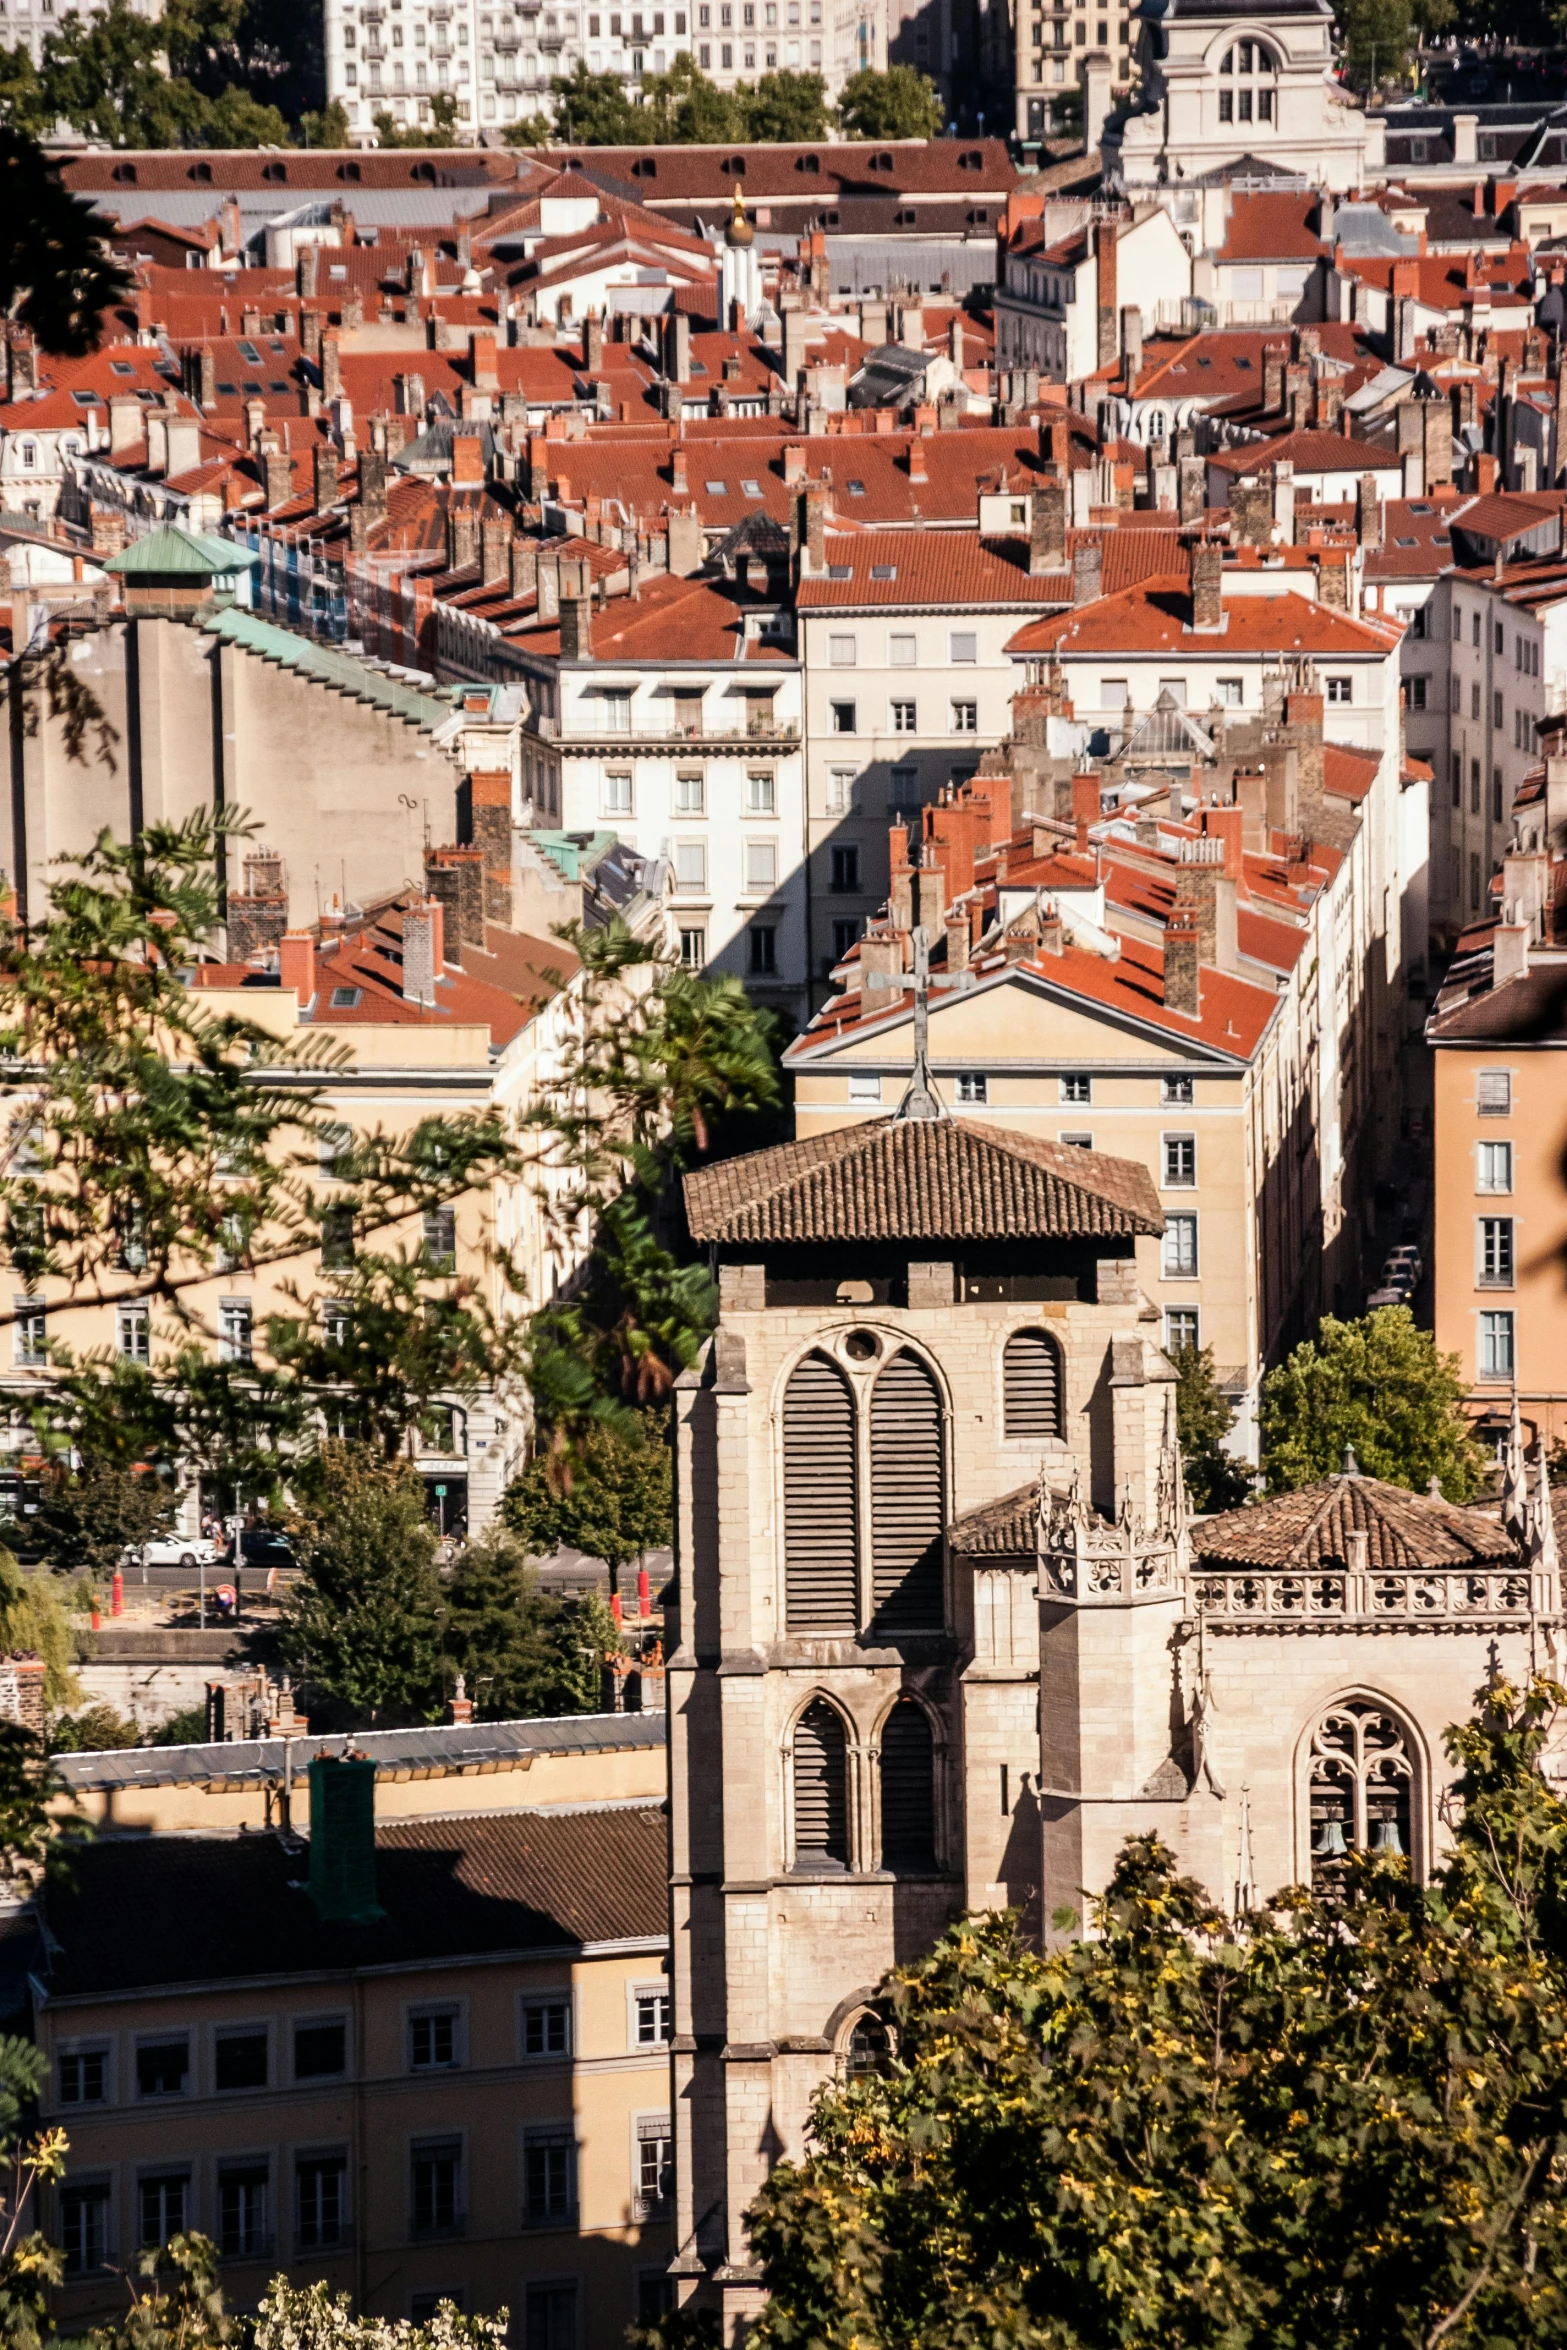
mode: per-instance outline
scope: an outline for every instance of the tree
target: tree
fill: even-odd
[[[1461,1504],[1475,1492],[1484,1470],[1484,1454],[1469,1434],[1461,1406],[1465,1391],[1457,1356],[1439,1354],[1432,1334],[1419,1328],[1407,1306],[1379,1308],[1354,1322],[1324,1316],[1314,1340],[1304,1341],[1264,1379],[1260,1413],[1264,1467],[1271,1490],[1288,1490],[1339,1471],[1349,1446],[1363,1472],[1413,1490],[1424,1490],[1434,1476],[1448,1500]]]
[[[717,143],[745,137],[745,116],[737,97],[723,91],[699,70],[689,50],[681,50],[667,73],[642,77],[644,126],[637,136],[661,143]]]
[[[170,1521],[174,1498],[154,1473],[88,1457],[74,1470],[61,1460],[47,1467],[41,1480],[39,1508],[31,1527],[41,1549],[58,1570],[85,1576],[96,1588],[104,1586],[127,1551],[137,1549]]]
[[[280,1609],[280,1636],[292,1669],[323,1697],[375,1726],[387,1718],[426,1720],[434,1713],[440,1678],[442,1591],[436,1564],[437,1538],[427,1515],[421,1478],[407,1462],[389,1462],[371,1447],[327,1443],[316,1467],[312,1498],[290,1529],[304,1573]]]
[[[44,1701],[50,1707],[78,1703],[82,1694],[73,1669],[74,1643],[62,1578],[41,1570],[25,1575],[11,1553],[0,1547],[0,1650],[39,1656],[45,1664]]]
[[[54,2331],[48,2296],[63,2274],[62,2254],[38,2232],[22,2233],[23,2221],[39,2186],[55,2184],[63,2174],[68,2143],[62,2130],[37,2128],[36,2109],[49,2080],[48,2058],[28,2040],[0,2035],[0,2225],[0,2337],[11,2350],[38,2350]]]
[[[1339,18],[1344,47],[1343,71],[1352,87],[1371,93],[1383,83],[1403,83],[1413,79],[1416,36],[1410,0],[1340,0]]]
[[[581,1604],[542,1593],[522,1542],[503,1526],[469,1544],[453,1568],[445,1593],[442,1651],[448,1686],[460,1671],[480,1719],[506,1720],[598,1709],[598,1673],[603,1651],[603,1630],[597,1617],[587,1618]],[[584,1650],[592,1652],[589,1682],[584,1703]]]
[[[102,314],[129,291],[130,275],[103,243],[92,205],[71,194],[29,130],[44,124],[42,94],[25,48],[1,52],[0,133],[0,308],[34,336],[47,352],[77,356],[96,347]]]
[[[787,142],[825,140],[829,135],[826,83],[822,74],[777,71],[765,73],[753,87],[738,94],[744,113],[744,135],[753,142]]]
[[[350,144],[351,130],[345,106],[341,100],[333,99],[321,110],[306,110],[300,117],[301,141],[305,148],[330,149],[345,148]]]
[[[90,1704],[77,1713],[60,1715],[51,1726],[48,1737],[49,1750],[52,1754],[114,1751],[135,1749],[145,1742],[136,1722],[119,1714],[112,1705],[101,1701]]]
[[[490,2315],[466,2315],[450,2300],[440,2301],[432,2318],[422,2323],[378,2317],[356,2317],[346,2294],[333,2299],[324,2281],[297,2287],[278,2274],[263,2297],[252,2330],[252,2350],[507,2350],[509,2314],[504,2308]]]
[[[1184,1346],[1168,1350],[1177,1371],[1177,1432],[1184,1460],[1187,1488],[1193,1507],[1204,1512],[1225,1510],[1239,1506],[1249,1493],[1251,1479],[1244,1465],[1223,1449],[1223,1440],[1234,1423],[1234,1413],[1217,1383],[1211,1348]]]
[[[1479,2350],[1559,2343],[1567,2297],[1567,2223],[1561,2176],[1567,2093],[1559,2020],[1567,1976],[1567,1809],[1539,1769],[1562,1689],[1539,1683],[1523,1697],[1501,1683],[1482,1692],[1479,1716],[1450,1737],[1464,1807],[1452,1858],[1428,1888],[1412,1886],[1402,1859],[1354,1856],[1331,1888],[1285,1892],[1257,1913],[1225,1917],[1152,1835],[1128,1841],[1086,1938],[1041,1957],[1005,1918],[961,1921],[922,1962],[895,1971],[878,2001],[894,2037],[886,2063],[818,2095],[808,2159],[778,2166],[751,2212],[751,2238],[772,2297],[754,2329],[759,2346],[811,2342],[835,2350],[1008,2342],[1019,2350],[1239,2350]]]
[[[841,125],[853,138],[883,140],[936,138],[943,122],[943,107],[933,81],[908,65],[895,65],[882,72],[865,69],[848,78],[840,92],[838,104]]]
[[[505,1521],[532,1554],[545,1557],[564,1545],[606,1562],[616,1582],[622,1569],[648,1550],[665,1547],[671,1540],[671,1460],[664,1415],[644,1411],[640,1428],[631,1437],[608,1425],[590,1428],[573,1452],[567,1477],[560,1479],[548,1455],[535,1460],[509,1488],[501,1506]]]
[[[644,110],[627,97],[618,75],[590,73],[580,58],[569,76],[552,78],[551,87],[555,99],[558,134],[565,142],[589,145],[619,145],[640,143],[648,139],[652,127]]]
[[[431,123],[428,128],[399,126],[390,112],[377,113],[374,118],[378,145],[385,148],[447,148],[457,144],[457,101],[454,93],[436,92],[430,98]]]
[[[141,16],[128,0],[109,0],[108,6],[89,18],[72,11],[45,43],[41,75],[41,100],[45,113],[110,144],[164,147],[196,142],[202,131],[205,111],[200,93],[187,81],[171,76],[166,67],[165,35],[158,21]]]
[[[548,146],[556,136],[555,123],[543,113],[534,113],[506,126],[502,134],[504,143],[513,147],[534,149]]]

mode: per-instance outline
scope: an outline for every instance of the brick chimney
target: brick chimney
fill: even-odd
[[[1164,934],[1164,1001],[1167,1009],[1195,1016],[1200,1012],[1200,970],[1198,929],[1190,912],[1182,907],[1171,920]]]
[[[485,475],[482,435],[476,430],[470,431],[455,429],[452,438],[452,479],[454,486],[474,487],[483,486]]]
[[[1378,550],[1382,541],[1382,512],[1375,475],[1368,473],[1360,476],[1357,488],[1356,507],[1357,536],[1362,549]]]
[[[926,468],[925,455],[922,436],[916,431],[910,438],[907,459],[908,477],[912,483],[927,483],[929,478]]]
[[[485,583],[508,578],[511,525],[507,516],[485,515],[481,525],[481,578]]]
[[[805,481],[807,452],[803,443],[791,442],[783,447],[783,478],[786,486],[797,487]]]
[[[1114,221],[1096,224],[1094,231],[1094,249],[1097,268],[1097,335],[1096,366],[1111,366],[1118,358],[1117,225]]]
[[[672,489],[676,496],[683,497],[689,495],[689,486],[687,453],[683,444],[677,443],[672,447],[670,456]]]
[[[316,962],[316,940],[311,932],[286,932],[279,942],[279,972],[282,989],[295,992],[301,1009],[308,1007],[317,994]]]
[[[437,900],[426,898],[413,901],[403,915],[402,995],[405,1001],[430,1009],[436,1004],[436,982],[444,963],[444,910]]]
[[[483,869],[483,918],[509,928],[512,920],[512,778],[509,769],[475,769],[467,780],[469,819],[473,843],[481,854]],[[475,942],[483,944],[482,929]]]
[[[324,512],[336,502],[339,490],[339,477],[337,451],[330,443],[317,442],[314,452],[314,498],[317,512]]]
[[[589,660],[592,656],[592,600],[589,594],[562,596],[560,607],[560,657],[565,660]]]
[[[511,537],[508,549],[508,573],[510,594],[516,600],[536,595],[538,570],[536,541],[518,532]]]
[[[274,446],[266,449],[264,453],[265,487],[266,505],[269,512],[287,502],[293,493],[292,468],[288,453]]]
[[[825,570],[826,489],[821,483],[809,483],[800,499],[803,510],[801,537],[805,571],[817,576]]]
[[[446,515],[446,566],[449,571],[458,571],[476,563],[478,554],[478,518],[471,508],[454,500],[448,507]]]
[[[1037,479],[1031,501],[1030,520],[1029,572],[1033,578],[1065,570],[1067,560],[1065,483],[1058,477],[1045,476]]]
[[[1074,552],[1072,564],[1072,600],[1075,608],[1098,600],[1102,592],[1102,548],[1097,540],[1081,543]]]
[[[341,397],[340,347],[337,333],[326,333],[322,338],[320,359],[322,396],[329,402]]]
[[[1222,575],[1223,549],[1215,542],[1202,541],[1191,547],[1190,578],[1194,630],[1216,632],[1222,627]]]

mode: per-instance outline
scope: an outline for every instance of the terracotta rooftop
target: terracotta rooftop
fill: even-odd
[[[1142,1165],[974,1122],[886,1118],[765,1150],[700,1171],[684,1180],[687,1215],[693,1239],[718,1244],[788,1244],[854,1240],[1126,1237],[1163,1232],[1163,1219],[1150,1176]]]
[[[1515,1544],[1498,1523],[1478,1513],[1357,1473],[1335,1476],[1209,1520],[1194,1528],[1194,1546],[1200,1559],[1262,1568],[1343,1569],[1348,1565],[1348,1534],[1366,1532],[1370,1571],[1462,1567],[1515,1558]]]
[[[1034,1481],[965,1514],[948,1530],[952,1549],[968,1557],[1035,1557],[1038,1543],[1039,1482]]]

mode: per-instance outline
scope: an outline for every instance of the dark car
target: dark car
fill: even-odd
[[[297,1560],[285,1536],[275,1527],[259,1526],[242,1529],[240,1540],[240,1555],[243,1566],[263,1571],[296,1569]]]

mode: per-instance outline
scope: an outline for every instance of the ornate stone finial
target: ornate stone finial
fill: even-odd
[[[1352,1444],[1347,1442],[1344,1448],[1341,1475],[1346,1477],[1357,1478],[1362,1474]]]
[[[733,211],[725,232],[725,242],[731,249],[750,247],[754,239],[754,232],[745,214],[743,183],[737,183],[734,190]]]
[[[1239,1862],[1235,1887],[1234,1911],[1237,1916],[1249,1914],[1256,1907],[1256,1894],[1249,1792],[1249,1785],[1243,1785],[1241,1791]]]
[[[1503,1525],[1520,1545],[1526,1545],[1529,1537],[1530,1511],[1521,1418],[1516,1387],[1512,1399],[1511,1421],[1505,1448],[1501,1516]]]

